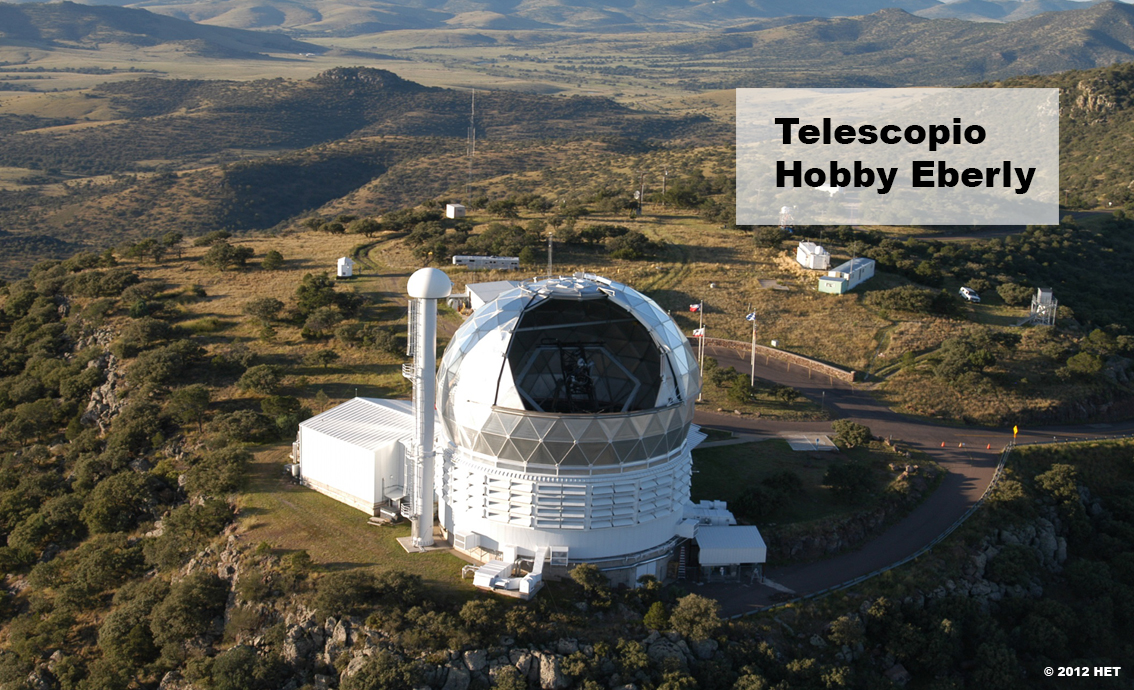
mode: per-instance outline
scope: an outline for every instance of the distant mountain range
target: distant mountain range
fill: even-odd
[[[884,10],[864,17],[817,19],[771,28],[761,23],[716,33],[705,33],[666,45],[662,50],[696,59],[698,64],[728,65],[737,77],[714,84],[721,89],[739,86],[902,86],[957,85],[1029,74],[1048,74],[1073,69],[1086,69],[1131,61],[1134,56],[1134,6],[1105,1],[1082,10],[1046,14],[1006,24],[924,19],[899,10]]]
[[[207,57],[246,57],[271,53],[317,53],[325,51],[322,47],[299,41],[277,33],[202,25],[138,9],[92,6],[63,2],[50,4],[30,3],[16,5],[0,3],[0,45],[51,48],[66,47],[93,48],[110,43],[140,46],[154,46],[164,44],[180,44],[192,52]]]
[[[753,19],[789,17],[844,17],[865,15],[894,7],[927,18],[954,18],[986,22],[1008,22],[1026,19],[1047,12],[1071,10],[1086,7],[1099,0],[963,0],[946,4],[937,0],[170,0],[92,0],[88,4],[144,8],[155,13],[209,25],[243,29],[273,29],[343,36],[403,29],[473,28],[507,30],[554,29],[608,32],[712,30],[728,27]]]

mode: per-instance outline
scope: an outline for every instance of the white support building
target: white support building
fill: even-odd
[[[301,483],[371,515],[377,515],[381,506],[399,501],[406,496],[405,467],[406,449],[411,442],[413,431],[413,416],[409,401],[362,398],[355,398],[300,423],[297,438],[293,445],[292,459],[299,465],[299,476]]]
[[[455,219],[464,218],[466,215],[466,207],[461,204],[446,204],[446,217],[450,219]]]
[[[798,245],[796,256],[797,262],[805,268],[812,269],[825,270],[829,269],[831,256],[827,250],[821,246],[811,242],[804,242],[800,241]]]
[[[467,284],[466,288],[469,298],[469,305],[471,309],[475,310],[494,300],[501,294],[509,290],[519,287],[522,283],[519,281],[493,281],[489,282]]]
[[[452,264],[466,267],[470,270],[518,270],[520,265],[518,257],[507,257],[472,255],[458,255],[453,257]]]
[[[819,278],[818,285],[819,292],[834,294],[842,294],[851,290],[858,285],[873,277],[875,272],[875,260],[862,257],[857,257],[829,271],[827,275]]]
[[[351,278],[353,275],[353,260],[349,257],[340,257],[337,262],[337,278]]]

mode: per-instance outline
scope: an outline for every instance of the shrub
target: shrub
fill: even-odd
[[[1034,292],[1032,288],[1014,283],[1009,282],[998,285],[996,289],[997,294],[1002,298],[1005,303],[1011,306],[1022,306],[1030,304],[1031,298]]]
[[[233,448],[226,448],[207,453],[190,468],[186,475],[185,487],[188,493],[193,496],[202,495],[220,496],[234,492],[242,488],[246,480],[247,466],[252,459],[251,453]]]
[[[867,445],[872,438],[872,432],[867,426],[845,419],[833,421],[832,426],[838,437],[848,448]]]
[[[733,504],[736,513],[750,523],[768,518],[782,508],[786,502],[786,494],[778,489],[761,484],[746,489],[738,497]]]
[[[270,440],[276,436],[276,426],[273,419],[252,410],[237,410],[233,412],[218,414],[209,424],[207,428],[209,433],[227,442],[242,443],[260,443]]]
[[[278,250],[270,250],[264,254],[264,257],[261,262],[261,267],[265,270],[274,271],[283,267],[284,263],[284,257]]]
[[[873,486],[872,473],[869,467],[865,463],[853,462],[836,462],[831,464],[825,472],[823,480],[824,485],[828,486],[836,496],[843,500],[856,502],[872,492]]]
[[[223,230],[216,230],[206,233],[205,235],[195,238],[193,242],[193,246],[198,247],[210,247],[219,242],[231,238],[232,234]]]
[[[643,619],[643,623],[646,628],[650,630],[664,631],[669,627],[669,617],[664,604],[661,602],[654,602],[650,607]]]
[[[382,650],[369,658],[357,671],[342,682],[342,690],[389,690],[401,688],[414,688],[421,684],[422,672],[416,665],[400,661],[388,651]]]
[[[225,241],[214,243],[210,248],[200,259],[201,265],[223,271],[233,267],[242,268],[246,265],[247,261],[253,257],[254,251],[251,247],[236,245],[232,245]]]
[[[279,366],[266,364],[251,367],[245,371],[236,384],[239,389],[243,391],[268,395],[273,395],[278,391],[283,377],[283,371]]]
[[[721,626],[720,612],[720,605],[717,601],[694,594],[690,594],[677,600],[676,604],[670,616],[670,625],[673,630],[684,636],[696,641],[704,640],[713,636]]]
[[[151,493],[145,478],[135,472],[127,471],[108,477],[97,484],[87,499],[81,513],[82,519],[92,533],[117,532],[129,530],[135,526],[140,518],[148,512]]]
[[[371,606],[378,596],[379,588],[373,574],[362,570],[350,570],[327,574],[318,580],[316,587],[315,607],[321,612],[335,617],[362,613],[367,607]]]
[[[154,640],[160,647],[181,643],[208,631],[214,618],[223,614],[228,594],[227,584],[213,573],[194,573],[171,586],[170,593],[154,610],[151,624]]]

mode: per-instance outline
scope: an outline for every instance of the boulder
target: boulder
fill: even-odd
[[[558,656],[552,655],[541,655],[540,660],[539,679],[540,687],[544,690],[564,690],[571,685],[571,680],[561,672],[561,660]]]
[[[450,665],[448,675],[444,684],[441,690],[467,690],[470,684],[471,677],[469,671],[458,665]]]
[[[482,671],[485,667],[487,663],[487,652],[484,650],[472,650],[464,652],[463,659],[465,665],[469,671],[476,672]]]

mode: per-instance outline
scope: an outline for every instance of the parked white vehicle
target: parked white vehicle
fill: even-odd
[[[967,301],[973,303],[980,303],[981,300],[979,294],[967,287],[961,287],[959,291],[960,296]]]

